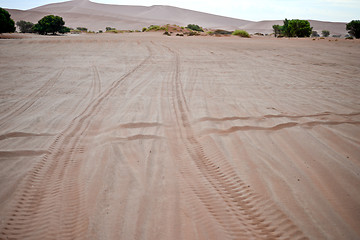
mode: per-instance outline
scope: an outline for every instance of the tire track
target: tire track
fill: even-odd
[[[21,104],[20,101],[14,104],[15,105],[11,108],[15,108],[15,109],[0,119],[0,127],[12,119],[21,114],[31,107],[34,103],[42,97],[53,87],[56,82],[62,75],[65,70],[65,68],[61,68],[55,76],[50,78],[45,84],[35,91],[26,97],[25,99],[28,99],[25,103]]]
[[[21,239],[25,238],[32,239],[38,238],[71,239],[78,239],[83,237],[87,229],[88,221],[86,213],[86,201],[84,193],[85,187],[85,181],[81,174],[82,162],[86,160],[82,155],[86,150],[83,143],[85,140],[87,130],[91,124],[92,119],[98,114],[105,100],[115,92],[123,82],[142,67],[150,58],[152,54],[149,48],[149,55],[131,70],[115,81],[105,90],[92,100],[84,110],[76,117],[71,122],[65,130],[59,134],[49,148],[50,153],[46,154],[33,168],[24,178],[16,192],[14,204],[8,213],[6,219],[0,226],[0,238],[6,238]],[[100,89],[98,82],[99,81],[95,80],[93,89]],[[97,69],[94,69],[96,78]]]
[[[193,131],[182,83],[180,77],[180,58],[178,53],[170,49],[169,50],[174,56],[176,65],[174,81],[172,87],[174,110],[180,135],[180,139],[186,150],[185,154],[187,158],[183,156],[180,162],[181,172],[188,175],[183,177],[185,184],[189,186],[189,191],[193,193],[205,208],[209,212],[224,231],[225,235],[232,239],[247,239],[251,238],[260,239],[306,239],[304,235],[290,219],[272,203],[263,199],[252,191],[247,184],[243,182],[229,162],[226,160],[210,137],[198,139]],[[189,166],[193,164],[195,168]]]

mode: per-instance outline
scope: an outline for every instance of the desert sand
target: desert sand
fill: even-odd
[[[244,39],[236,37],[169,37],[156,33],[130,33],[69,36],[29,36],[23,39],[1,39],[0,45],[0,239],[356,239],[360,239],[360,56],[360,42],[356,40],[279,39],[263,37]]]

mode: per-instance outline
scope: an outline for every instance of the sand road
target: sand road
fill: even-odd
[[[187,37],[168,37],[151,33],[109,34],[0,40],[0,239],[360,239],[360,41],[337,41],[302,39]]]

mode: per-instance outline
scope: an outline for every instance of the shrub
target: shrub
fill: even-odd
[[[355,38],[351,37],[353,36],[349,36],[344,39],[350,39],[350,40]]]
[[[191,36],[196,36],[201,35],[196,31],[193,31],[185,33],[186,35]]]
[[[171,34],[167,31],[166,31],[162,34],[164,35],[171,36]]]
[[[233,32],[220,29],[216,30],[214,32],[215,35],[231,35]]]
[[[116,28],[108,27],[106,27],[106,32],[111,31],[116,31]]]
[[[317,31],[312,31],[311,37],[320,37],[320,36]]]
[[[64,20],[60,16],[48,15],[39,20],[37,24],[35,24],[33,28],[34,32],[38,32],[40,34],[45,34],[51,33],[54,35],[58,32],[63,33],[68,32],[71,30],[63,25],[65,24]]]
[[[122,32],[115,29],[111,29],[113,30],[108,30],[105,32],[110,33],[117,33]]]
[[[16,28],[15,27],[15,22],[11,18],[11,14],[10,16],[9,12],[2,8],[0,8],[0,34],[2,33],[15,32]]]
[[[330,31],[326,30],[323,30],[322,33],[323,38],[324,37],[328,37],[330,35]]]
[[[87,32],[89,30],[87,28],[83,27],[77,27],[77,30],[84,32]]]
[[[360,39],[360,20],[352,20],[351,22],[346,25],[346,30],[348,30],[348,33],[352,36],[358,39],[359,37]]]
[[[21,21],[16,22],[16,24],[19,28],[21,33],[33,33],[33,30],[32,29],[34,25],[32,22],[27,22],[23,20],[19,20]]]
[[[168,26],[160,26],[156,25],[152,25],[148,27],[145,31],[160,31],[160,30],[164,31],[168,31]]]
[[[99,30],[99,33],[103,33],[103,31],[101,30]]]
[[[148,27],[147,31],[159,31],[161,27],[157,25],[152,25]]]
[[[246,38],[250,38],[250,37],[249,33],[244,30],[236,30],[231,34],[233,35],[242,37]]]
[[[148,31],[147,30],[147,28],[145,26],[142,30],[142,32]]]
[[[199,32],[204,32],[202,28],[200,26],[193,24],[188,24],[187,27],[188,29]]]
[[[63,27],[59,30],[59,34],[60,33],[62,34],[67,33],[71,31],[69,27],[63,26],[65,27]]]

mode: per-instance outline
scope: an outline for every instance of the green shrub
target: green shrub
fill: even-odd
[[[111,31],[116,31],[116,28],[108,27],[106,27],[106,32]]]
[[[147,30],[148,31],[159,31],[161,27],[157,25],[152,25],[148,27]]]
[[[142,30],[142,32],[148,31],[147,30],[147,28],[145,26]]]
[[[194,31],[200,32],[204,32],[202,28],[200,26],[193,24],[188,24],[187,28]]]
[[[16,28],[15,27],[15,23],[13,19],[11,19],[11,14],[10,16],[9,12],[2,8],[0,8],[0,34],[2,33],[15,32]]]
[[[214,31],[214,34],[217,35],[231,35],[233,32],[225,30],[219,29],[218,29]]]
[[[193,31],[185,33],[186,35],[191,36],[196,36],[201,35],[196,31]]]
[[[351,22],[346,25],[346,30],[348,30],[348,33],[352,36],[358,39],[359,37],[360,39],[360,20],[352,20]]]
[[[244,30],[236,30],[231,34],[233,35],[242,37],[246,38],[250,38],[250,37],[249,33]]]
[[[312,31],[311,37],[320,37],[320,36],[317,31]]]
[[[59,31],[59,33],[63,34],[66,33],[70,32],[71,31],[69,27],[63,26]]]
[[[330,35],[330,31],[326,30],[323,30],[322,33],[323,38],[324,37],[328,37]]]

